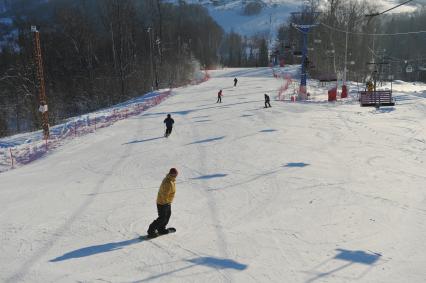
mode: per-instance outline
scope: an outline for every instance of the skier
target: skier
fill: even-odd
[[[237,78],[234,78],[234,87],[236,87],[238,81]]]
[[[374,86],[372,82],[370,81],[369,80],[366,84],[367,90],[368,92],[372,92],[374,88]]]
[[[268,106],[271,107],[270,102],[270,97],[266,94],[264,94],[265,102],[265,107],[263,108],[268,108]]]
[[[218,96],[216,104],[217,103],[221,103],[222,101],[221,102],[222,93],[222,89],[218,92]]]
[[[167,114],[167,118],[164,121],[164,122],[166,125],[166,131],[164,136],[167,137],[171,134],[174,122],[174,120],[172,119],[170,114]]]
[[[149,226],[147,233],[149,238],[152,238],[161,235],[168,234],[169,232],[173,232],[176,230],[174,228],[170,228],[166,229],[166,225],[168,224],[171,214],[171,204],[174,198],[176,190],[176,186],[175,183],[178,172],[176,168],[171,168],[166,176],[163,180],[160,186],[157,197],[157,206],[158,218],[152,222]]]

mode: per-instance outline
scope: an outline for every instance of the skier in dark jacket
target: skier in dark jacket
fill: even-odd
[[[221,103],[222,101],[221,102],[222,93],[222,89],[218,92],[218,96],[216,104],[217,103]]]
[[[270,102],[270,97],[266,94],[264,94],[265,102],[265,107],[263,108],[268,108],[268,106],[271,107]]]
[[[164,122],[166,125],[166,131],[164,136],[167,137],[171,134],[174,122],[174,120],[172,119],[170,114],[168,114],[166,120],[165,118]]]
[[[234,78],[234,87],[236,87],[238,81],[237,78]]]

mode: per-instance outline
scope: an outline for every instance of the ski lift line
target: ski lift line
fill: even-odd
[[[405,62],[406,60],[407,64],[409,62],[415,62],[424,61],[426,60],[426,56],[425,58],[413,59],[407,59],[393,58],[393,60],[390,60],[388,61],[394,63],[399,62]]]
[[[417,34],[426,33],[426,30],[409,32],[399,33],[386,34],[384,33],[366,33],[350,32],[332,27],[324,23],[322,23],[320,24],[332,30],[340,32],[345,33],[356,35],[376,36],[391,36],[404,35]]]
[[[407,1],[406,1],[398,5],[388,9],[382,12],[379,12],[366,15],[368,17],[372,17],[380,15],[392,10],[408,3],[414,0],[409,0]]]
[[[386,61],[393,62],[413,62],[426,61],[426,57],[422,58],[408,59],[403,59],[388,55],[386,56],[390,59],[392,60],[388,60]]]

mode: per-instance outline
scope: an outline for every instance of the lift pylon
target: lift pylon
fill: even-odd
[[[33,39],[34,45],[34,57],[37,73],[38,88],[39,96],[39,111],[41,114],[41,119],[44,138],[46,141],[49,137],[49,122],[48,113],[47,98],[45,88],[45,84],[43,68],[43,64],[41,52],[40,38],[40,34],[36,27],[37,26],[31,26],[31,30],[34,35]]]

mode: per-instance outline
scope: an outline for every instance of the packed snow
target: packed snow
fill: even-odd
[[[211,70],[211,79],[201,84],[173,90],[173,94],[160,104],[101,129],[71,139],[34,162],[0,174],[0,282],[375,282],[426,282],[426,171],[426,84],[397,82],[392,85],[396,103],[395,107],[361,108],[356,98],[357,83],[351,83],[350,99],[327,102],[327,86],[319,86],[317,81],[309,80],[310,101],[292,103],[289,98],[297,85],[297,78],[290,83],[278,101],[278,92],[287,81],[280,76],[274,77],[271,68]],[[155,201],[160,182],[172,166],[178,169],[177,190],[169,225],[177,229],[176,233],[145,241],[138,240],[157,216]],[[163,120],[169,112],[176,124],[170,138],[164,138]],[[263,109],[263,93],[270,94],[272,108]],[[215,103],[219,89],[223,89],[222,103]],[[281,72],[294,74],[296,67]],[[233,78],[238,77],[238,85],[233,87]]]

